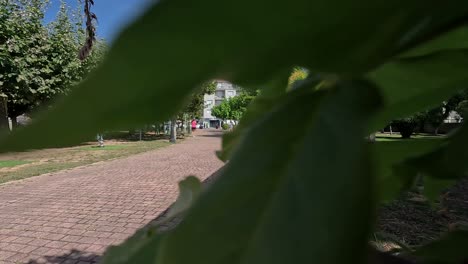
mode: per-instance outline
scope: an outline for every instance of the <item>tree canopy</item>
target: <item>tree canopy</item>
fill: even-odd
[[[247,93],[242,92],[238,95],[224,100],[218,105],[213,107],[211,111],[212,111],[212,115],[218,118],[225,120],[231,120],[235,122],[239,121],[242,117],[246,111],[249,104],[253,100],[254,96]]]
[[[65,2],[62,3],[55,20],[45,26],[43,20],[47,5],[47,1],[35,0],[0,0],[0,93],[7,98],[7,109],[8,115],[15,123],[16,117],[37,108],[49,105],[51,101],[60,95],[67,93],[70,86],[79,82],[92,69],[103,54],[106,45],[101,42],[91,56],[85,61],[81,62],[78,58],[78,52],[84,40],[84,34],[81,28],[81,17],[77,11],[77,16],[71,16],[70,11]]]
[[[212,94],[215,92],[216,88],[216,82],[214,81],[207,81],[202,84],[200,88],[189,97],[189,101],[188,103],[182,111],[182,114],[187,114],[192,118],[199,118],[203,116],[204,102],[204,95],[207,94]]]

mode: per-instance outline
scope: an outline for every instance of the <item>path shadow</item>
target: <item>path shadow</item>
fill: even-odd
[[[164,232],[169,230],[173,228],[183,220],[182,217],[174,217],[170,218],[168,217],[168,213],[172,205],[171,205],[164,211],[154,219],[151,221],[144,227],[141,230],[156,228],[160,231]],[[210,187],[215,180],[221,175],[224,168],[224,166],[222,167],[212,174],[202,182],[203,187],[201,187],[205,190]]]
[[[196,137],[212,137],[221,138],[225,132],[221,130],[217,131],[219,130],[210,130],[208,133],[204,132],[206,133],[199,134],[195,134]]]
[[[39,259],[36,259],[28,261],[27,264],[33,264],[48,263],[52,264],[65,263],[83,263],[96,264],[101,260],[102,256],[93,253],[81,251],[73,248],[70,252],[61,255],[53,256],[44,256]]]

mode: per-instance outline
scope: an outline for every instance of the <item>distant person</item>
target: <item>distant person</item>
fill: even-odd
[[[192,120],[191,124],[192,130],[193,131],[195,131],[197,127],[197,121],[196,120]]]

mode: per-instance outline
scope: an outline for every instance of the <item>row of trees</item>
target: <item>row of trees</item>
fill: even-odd
[[[66,94],[69,87],[80,81],[98,64],[106,50],[106,45],[103,40],[98,40],[91,54],[84,61],[78,60],[78,53],[86,38],[86,32],[82,29],[83,17],[81,10],[72,11],[62,1],[60,9],[54,21],[44,24],[44,17],[49,1],[37,0],[0,0],[0,127],[8,127],[8,121],[4,114],[10,117],[15,127],[17,116],[27,113],[40,107],[48,107],[53,99],[60,95]]]

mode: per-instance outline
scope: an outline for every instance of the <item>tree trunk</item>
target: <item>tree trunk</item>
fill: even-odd
[[[176,120],[177,119],[173,118],[170,123],[170,142],[172,143],[176,143],[176,131],[177,127]]]
[[[12,124],[12,130],[17,128],[18,126],[17,118],[16,116],[14,117],[10,117]]]
[[[389,129],[390,135],[394,135],[393,134],[392,126],[390,124]]]
[[[187,123],[187,129],[188,135],[192,135],[192,122],[190,118]]]
[[[436,135],[438,135],[438,131],[440,126],[436,126],[438,127],[435,127],[434,131],[434,135],[438,136]]]
[[[10,131],[9,126],[9,124],[7,112],[7,98],[5,97],[0,96],[0,133],[5,133]]]

